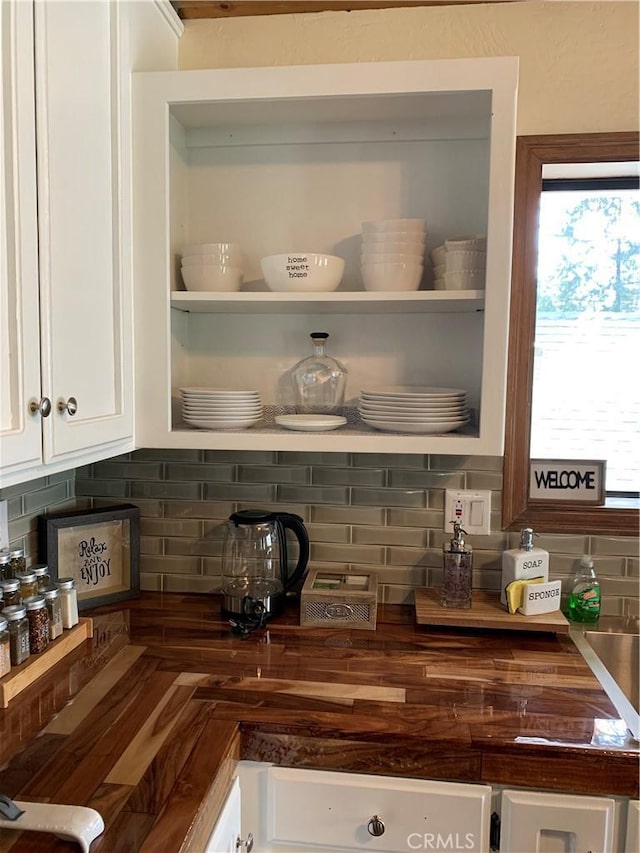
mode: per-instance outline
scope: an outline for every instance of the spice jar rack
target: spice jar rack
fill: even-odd
[[[19,694],[47,672],[75,648],[93,636],[93,620],[89,618],[80,618],[78,624],[69,630],[65,630],[62,636],[51,642],[43,652],[30,656],[28,660],[21,664],[12,668],[8,674],[0,679],[0,708],[7,708],[10,702]]]

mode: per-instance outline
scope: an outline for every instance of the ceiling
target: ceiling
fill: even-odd
[[[336,11],[355,11],[365,9],[378,9],[425,6],[468,5],[491,2],[523,2],[523,0],[234,0],[224,0],[220,3],[215,0],[171,0],[172,5],[183,20],[300,13],[307,12]]]

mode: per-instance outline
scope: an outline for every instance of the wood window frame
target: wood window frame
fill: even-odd
[[[530,447],[536,305],[539,212],[542,189],[542,170],[544,164],[626,162],[639,160],[640,133],[635,132],[522,136],[517,139],[516,148],[514,224],[505,436],[503,475],[502,525],[504,530],[517,530],[527,526],[545,532],[556,532],[637,536],[639,531],[639,514],[637,505],[591,507],[563,502],[539,504],[531,504],[529,500]]]

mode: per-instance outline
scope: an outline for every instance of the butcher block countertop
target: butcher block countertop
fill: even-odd
[[[638,750],[603,690],[567,636],[416,626],[413,607],[380,605],[376,631],[300,628],[296,608],[245,639],[235,636],[221,616],[217,597],[146,592],[138,599],[93,610],[94,635],[0,712],[0,793],[21,801],[44,801],[91,806],[105,818],[106,831],[92,844],[92,853],[196,851],[200,853],[220,806],[238,758],[268,761],[283,765],[638,797]],[[75,851],[77,847],[48,835],[0,830],[0,852]]]

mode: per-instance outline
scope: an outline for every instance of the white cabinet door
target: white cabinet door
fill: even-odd
[[[640,801],[637,800],[629,802],[627,819],[625,845],[624,849],[625,853],[636,853],[640,848]]]
[[[487,852],[491,805],[491,788],[481,785],[419,780],[335,772],[272,767],[269,771],[266,817],[268,842],[276,849],[281,845],[294,845],[294,849],[353,851],[368,850],[384,853],[404,853],[408,850],[463,850],[475,853]]]
[[[215,827],[206,845],[204,853],[237,853],[237,843],[241,836],[241,792],[239,780],[236,776]]]
[[[2,96],[0,115],[0,437],[1,444],[0,457],[4,477],[14,471],[31,469],[41,463],[41,417],[29,414],[29,401],[40,401],[40,371],[37,249],[37,223],[33,51],[33,9],[32,4],[3,2],[0,6],[0,85]]]
[[[55,3],[36,1],[35,8],[36,123],[37,127],[42,374],[43,394],[51,398],[54,412],[44,423],[44,461],[76,460],[77,454],[132,436],[131,283],[128,223],[129,173],[123,169],[123,154],[129,146],[128,69],[126,62],[126,5],[100,0]]]
[[[500,850],[506,853],[605,853],[614,850],[615,836],[616,802],[611,798],[523,791],[505,790],[502,794],[501,833]]]

